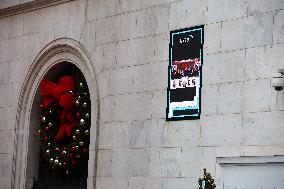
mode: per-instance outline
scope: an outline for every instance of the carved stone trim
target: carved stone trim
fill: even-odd
[[[18,14],[30,11],[47,7],[63,3],[71,1],[74,1],[72,0],[36,0],[29,2],[21,4],[20,4],[2,9],[0,9],[0,18],[2,18]]]
[[[90,141],[96,141],[91,143],[89,147],[90,151],[93,155],[94,159],[89,159],[88,166],[89,171],[88,178],[88,189],[92,189],[95,188],[97,160],[97,155],[98,145],[100,105],[99,98],[99,94],[96,75],[88,53],[84,47],[78,42],[69,38],[61,38],[50,43],[44,48],[35,59],[29,70],[22,87],[18,101],[16,120],[14,147],[13,157],[11,187],[13,189],[25,189],[27,168],[27,157],[29,149],[29,134],[31,114],[34,99],[39,83],[44,75],[55,65],[58,63],[66,61],[72,63],[78,67],[83,74],[88,85],[92,107],[90,137]]]

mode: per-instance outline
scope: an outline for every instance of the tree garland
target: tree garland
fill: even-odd
[[[198,188],[196,189],[215,189],[216,187],[215,182],[214,184],[214,180],[210,174],[211,173],[207,173],[205,168],[204,170],[203,168],[204,173],[203,174],[203,178],[199,178],[198,183]]]
[[[78,79],[74,80],[75,84],[72,91],[67,91],[72,85],[72,77],[68,76],[64,76],[58,80],[58,84],[47,80],[42,80],[41,85],[41,91],[42,103],[40,106],[41,111],[39,135],[40,135],[40,148],[42,156],[48,163],[49,166],[54,170],[62,171],[66,174],[72,174],[72,170],[81,165],[88,157],[90,125],[90,116],[91,112],[90,105],[90,98],[87,85],[82,75]],[[65,110],[65,106],[69,106],[73,108]],[[67,98],[62,99],[62,95],[67,95]],[[65,78],[65,84],[62,82]],[[74,108],[72,105],[74,102]],[[73,119],[74,125],[72,122]]]

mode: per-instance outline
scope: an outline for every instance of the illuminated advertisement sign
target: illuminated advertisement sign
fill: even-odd
[[[202,74],[201,70],[203,62],[203,54],[204,26],[197,26],[189,28],[173,31],[170,32],[169,57],[168,78],[167,101],[167,120],[199,119],[201,111],[201,88],[202,84],[201,75]]]

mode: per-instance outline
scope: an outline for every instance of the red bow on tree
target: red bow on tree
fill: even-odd
[[[40,84],[43,106],[46,107],[56,102],[63,108],[60,114],[60,125],[59,130],[56,136],[56,140],[61,140],[66,132],[67,136],[70,136],[72,128],[76,126],[77,125],[77,121],[73,116],[75,108],[75,103],[77,96],[77,95],[73,93],[76,84],[74,78],[70,76],[64,76],[58,80],[58,84],[53,82],[46,79],[43,79]]]

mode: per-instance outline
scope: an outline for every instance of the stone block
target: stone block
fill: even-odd
[[[185,0],[183,1],[178,1],[170,4],[169,17],[169,30],[174,30],[182,28],[205,24],[207,20],[207,10],[208,0]]]
[[[200,174],[202,170],[202,148],[200,147],[183,147],[182,150],[179,163],[181,171],[181,177],[193,178]]]
[[[8,62],[0,62],[0,85],[5,85],[9,83],[9,74],[6,74],[10,72],[10,63]]]
[[[207,172],[209,172],[213,178],[216,178],[216,148],[214,147],[202,147],[202,169],[204,169],[205,168]]]
[[[182,165],[180,163],[181,155],[182,151],[181,148],[163,148],[161,151],[161,157],[162,173],[162,177],[181,177],[181,167]]]
[[[239,19],[231,20],[223,22],[222,22],[221,41],[221,50],[224,51],[229,51],[233,50],[242,49],[245,47],[245,43],[246,23],[246,18],[241,18]]]
[[[108,103],[101,104],[101,107],[105,105],[107,107],[103,107],[102,110],[101,119],[108,122],[113,121],[122,121],[139,120],[150,119],[151,115],[151,111],[149,111],[151,106],[151,99],[152,95],[149,93],[136,93],[138,94],[134,94],[118,95],[113,97],[107,98],[108,100],[107,101],[103,100],[102,101]]]
[[[143,3],[143,1],[139,0],[131,1],[133,0],[124,0],[120,1],[120,13],[124,13],[133,11],[141,9],[141,3]]]
[[[80,37],[81,37],[85,22],[85,13],[86,1],[84,0],[80,0],[78,1],[74,1],[70,2],[70,7],[69,14],[67,14],[68,18],[67,31],[67,37],[80,41]],[[63,12],[64,14],[64,11],[60,11],[58,12]]]
[[[153,93],[151,101],[151,118],[154,119],[164,119],[166,118],[166,114],[167,98],[167,94],[166,90],[162,90],[164,91],[158,91]]]
[[[149,174],[149,167],[150,151],[147,149],[133,149],[129,151],[131,152],[130,153],[127,159],[126,167],[128,174],[128,176],[133,177],[147,177]]]
[[[165,138],[164,136],[165,143],[165,147],[182,147],[195,146],[199,146],[200,144],[200,126],[198,121],[184,122],[186,121],[182,122],[171,122],[166,126],[165,131]]]
[[[13,150],[14,146],[11,144],[15,144],[14,143],[15,134],[13,130],[8,130],[4,131],[0,131],[0,140],[2,143],[0,149],[0,153],[3,153],[12,154],[14,149]]]
[[[253,47],[267,45],[272,44],[272,37],[273,19],[273,15],[271,14],[267,14],[263,15],[249,16],[247,22],[246,42],[246,47]]]
[[[284,7],[284,5],[283,0],[249,0],[248,3],[248,15],[260,14],[261,13],[268,12],[276,10],[283,9]]]
[[[277,12],[276,12],[274,16],[273,29],[273,43],[283,43],[284,41],[284,21],[283,23],[284,17],[284,11],[282,10]],[[284,5],[284,2],[283,3]]]
[[[282,145],[284,144],[284,140],[282,136],[282,134],[284,131],[283,125],[284,117],[284,112],[280,111],[276,111],[274,112],[264,112],[250,113],[244,114],[243,126],[244,128],[243,145]]]
[[[111,175],[114,176],[120,176],[137,177],[145,177],[149,175],[149,165],[150,151],[145,149],[132,149],[130,150],[113,150],[112,165],[112,170]]]
[[[83,23],[82,17],[82,13],[79,12],[82,11],[82,6],[78,5],[74,5],[79,7],[78,8],[77,12],[74,11],[75,7],[71,5],[75,3],[71,3],[69,4],[61,4],[54,7],[52,11],[53,11],[53,15],[55,19],[52,25],[55,39],[67,37],[67,33],[68,33],[68,37],[72,38],[78,41],[79,41],[79,38],[77,34],[77,36],[73,35],[70,34],[70,30],[74,29],[74,32],[78,32],[78,28],[81,28]],[[77,25],[75,26],[71,25],[73,24]]]
[[[270,80],[268,79],[260,79],[258,80],[253,80],[244,82],[243,90],[244,102],[244,112],[252,112],[269,111],[269,107],[271,92],[274,89],[271,89],[270,84]]]
[[[243,111],[243,84],[241,83],[232,83],[228,84],[224,84],[219,86],[218,97],[218,113],[221,114],[240,113]]]
[[[238,114],[229,114],[225,115],[211,116],[206,116],[202,117],[200,121],[201,123],[201,146],[222,146],[235,145],[239,145],[241,144],[242,134],[242,115]]]
[[[180,1],[178,0],[158,0],[154,1],[150,0],[141,0],[140,5],[141,3],[141,8],[144,9],[142,8],[147,8],[155,6],[158,6],[171,3],[176,1]]]
[[[227,20],[235,19],[236,18],[245,17],[247,14],[247,1],[245,0],[237,0],[233,1],[221,0],[215,0],[213,1],[209,0],[208,3],[208,21],[209,23],[222,21]]]
[[[98,153],[98,159],[97,172],[97,176],[102,176],[104,177],[111,176],[112,160],[112,150],[99,150]]]
[[[134,11],[136,12],[131,12],[124,14],[122,14],[118,16],[117,17],[118,27],[117,25],[118,39],[121,40],[125,40],[130,39],[136,37],[137,37],[138,27],[137,29],[138,20],[138,16],[139,12],[138,12]]]
[[[240,145],[232,145],[228,146],[220,146],[216,147],[216,157],[238,157],[243,155],[242,150]],[[216,166],[216,172],[217,174],[217,170],[218,166]]]
[[[129,185],[128,186],[129,189],[160,189],[164,188],[162,186],[162,178],[158,178],[144,177],[130,177],[128,180]]]
[[[114,114],[114,109],[110,107],[113,107],[115,102],[114,103],[114,98],[113,96],[109,96],[109,97],[102,98],[100,101],[100,121],[105,122],[110,122],[114,119],[113,118],[112,116],[109,116]]]
[[[133,148],[154,148],[161,147],[163,146],[164,132],[164,125],[162,121],[163,120],[142,120],[138,121],[132,121],[130,131],[131,140],[130,141],[130,147]]]
[[[262,46],[264,47],[259,47],[247,49],[246,51],[245,70],[245,79],[248,80],[261,79],[265,78],[269,78],[273,75],[269,75],[271,74],[271,68],[273,63],[271,60],[271,46]]]
[[[218,104],[219,96],[218,98],[219,89],[218,85],[206,85],[201,88],[201,113],[204,115],[216,115],[218,111]]]
[[[24,13],[23,20],[24,24],[23,25],[23,34],[25,35],[29,34],[33,34],[39,32],[39,25],[40,19],[39,21],[40,10],[37,10],[33,11]]]
[[[149,177],[162,177],[162,173],[161,156],[161,151],[160,147],[159,149],[152,148],[154,149],[150,149],[150,153],[149,168]]]
[[[100,124],[99,144],[99,148],[102,149],[106,149],[125,148],[129,148],[130,144],[130,122],[113,122],[111,123],[106,123]]]
[[[197,178],[195,177],[193,178],[163,178],[163,189],[184,189],[193,188],[197,188],[198,186]]]
[[[162,33],[156,35],[147,37],[145,43],[143,47],[145,50],[145,59],[146,63],[150,62],[167,61],[168,61],[169,57],[169,34],[167,33]],[[143,40],[142,38],[141,40]]]
[[[16,60],[10,61],[9,78],[9,83],[23,83],[28,71],[29,67],[28,62],[27,64],[27,59],[20,59]],[[8,73],[9,72],[4,72],[7,73]],[[7,75],[9,74],[5,74]]]
[[[204,32],[205,32],[204,36],[206,36],[205,40],[204,41],[204,54],[209,54],[216,53],[220,51],[221,43],[221,38],[220,40],[221,34],[221,23],[216,23],[212,24],[209,24],[204,26]]]
[[[128,179],[123,177],[97,177],[96,186],[97,189],[126,189],[128,185]]]
[[[22,35],[23,35],[24,24],[23,19],[23,14],[16,14],[18,15],[11,16],[9,22],[9,27],[8,25],[9,29],[8,38],[12,38],[21,36]]]
[[[16,121],[16,108],[9,108],[11,107],[7,108],[1,107],[0,110],[0,115],[3,115],[0,118],[0,124],[1,122],[0,129],[1,130],[5,130],[3,131],[10,130],[14,130]]]
[[[206,85],[210,84],[223,83],[240,81],[244,81],[244,67],[245,53],[244,49],[239,51],[235,51],[218,54],[206,55],[204,56],[203,73],[203,84]]]
[[[284,61],[283,63],[284,55],[284,44],[282,43],[280,44],[276,44],[272,46],[271,53],[271,60],[270,64],[271,66],[269,72],[270,70],[270,78],[273,77],[278,70],[279,69],[284,67]]]
[[[11,189],[11,177],[10,176],[8,177],[0,177],[0,181],[1,185],[0,184],[0,189]]]
[[[10,19],[12,18],[8,17],[4,17],[6,18],[1,18],[0,21],[0,26],[1,24],[0,31],[0,40],[8,39],[9,32],[10,28],[9,27],[10,23]],[[1,51],[0,53],[1,55]]]
[[[130,150],[128,149],[114,149],[112,153],[112,161],[111,172],[111,176],[117,177],[117,176],[121,177],[125,177],[129,175],[129,170],[127,169],[128,159],[129,155],[130,157]]]
[[[38,14],[39,20],[39,32],[51,32],[54,36],[54,32],[51,31],[54,29],[54,23],[56,19],[55,20],[54,14],[57,14],[54,11],[54,6],[51,7],[47,7],[43,9],[41,9],[39,15]]]
[[[3,85],[1,86],[0,87],[0,97],[1,95],[0,102],[0,107],[6,107],[10,106],[10,104],[11,100],[12,100],[10,95],[12,90],[12,87],[9,85]]]
[[[168,31],[168,25],[169,15],[168,13],[169,9],[169,5],[164,5],[160,6],[154,7],[137,12],[137,33],[136,37],[138,37],[152,34],[156,34],[166,32]]]
[[[95,31],[96,29],[95,36],[95,40],[97,45],[99,44],[112,42],[117,40],[118,34],[118,29],[112,29],[114,28],[118,28],[120,27],[119,22],[119,17],[106,17],[108,18],[96,20],[95,23]]]
[[[0,178],[3,177],[11,177],[12,175],[12,155],[10,154],[1,153],[0,156]]]
[[[276,145],[270,146],[264,145],[266,146],[242,146],[243,157],[244,156],[275,156],[279,156],[284,155],[284,146],[282,145]]]

